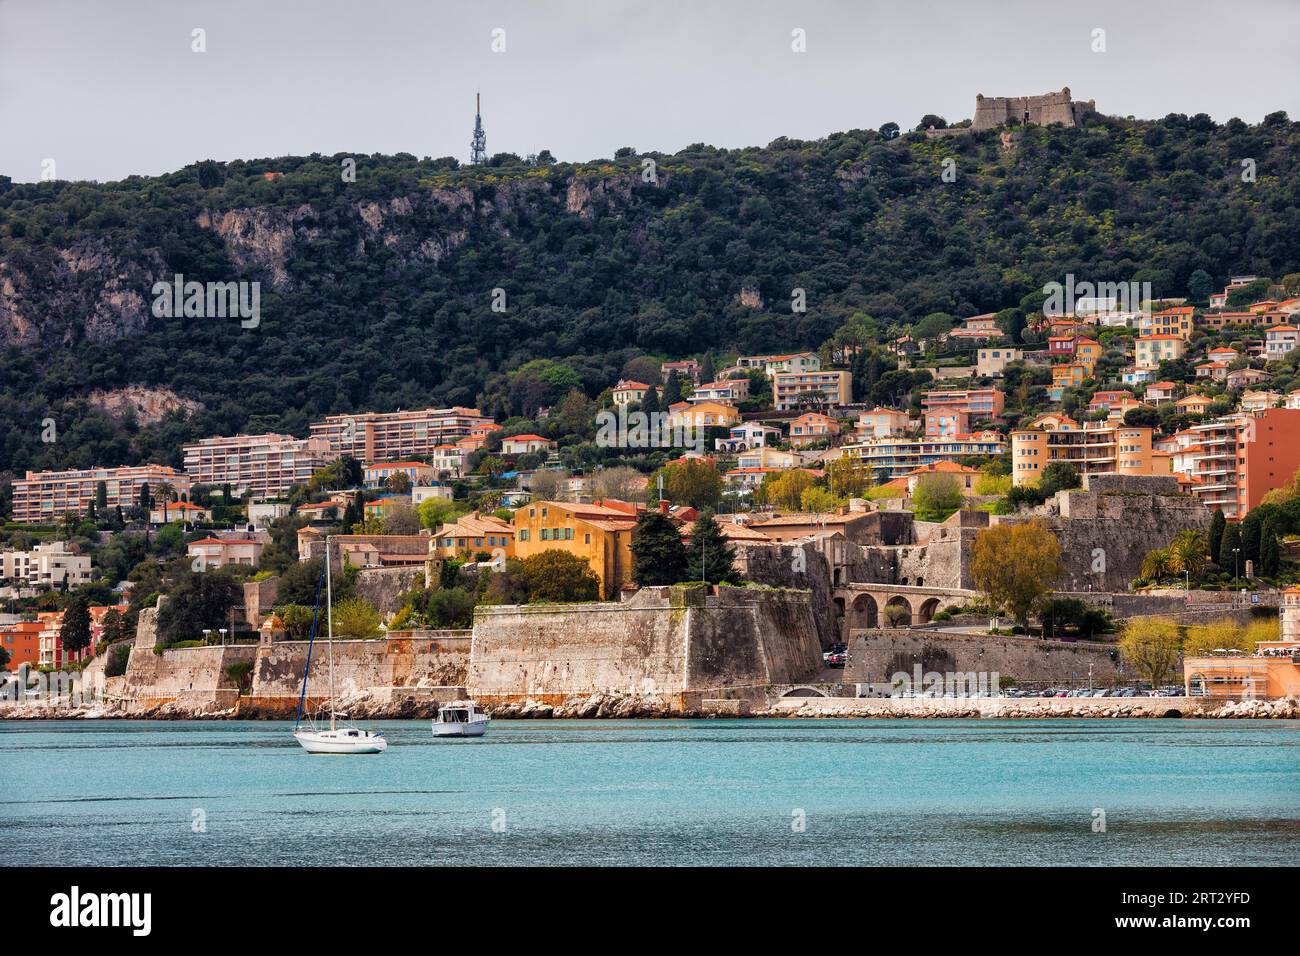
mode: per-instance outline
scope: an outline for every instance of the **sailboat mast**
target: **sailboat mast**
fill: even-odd
[[[326,559],[327,620],[329,675],[330,715],[330,730],[336,730],[336,723],[334,673],[332,621],[332,536],[327,536]]]

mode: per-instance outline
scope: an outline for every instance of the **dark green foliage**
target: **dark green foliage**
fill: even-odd
[[[1251,510],[1240,522],[1242,558],[1243,567],[1247,560],[1258,564],[1260,557],[1261,533],[1261,514],[1256,510]]]
[[[159,644],[170,645],[183,641],[203,640],[203,629],[214,630],[231,627],[230,612],[240,595],[238,586],[233,578],[221,568],[203,572],[187,572],[179,577],[167,592],[167,599],[160,609],[158,622]]]
[[[131,647],[125,644],[119,644],[109,648],[104,672],[106,677],[115,677],[124,675],[128,667]]]
[[[1216,508],[1212,517],[1208,538],[1208,547],[1211,560],[1217,563],[1226,526],[1226,519],[1221,508]]]
[[[1113,624],[1108,613],[1103,609],[1074,598],[1054,598],[1044,603],[1039,613],[1039,619],[1043,626],[1043,636],[1049,639],[1060,638],[1066,630],[1071,630],[1081,636],[1090,638],[1113,629]]]
[[[316,602],[317,586],[323,566],[323,558],[290,564],[280,575],[276,604],[293,604],[314,607]],[[340,574],[336,563],[331,582],[333,601],[337,603],[355,596],[355,580],[358,570],[349,566]],[[325,591],[321,586],[321,602],[324,607]]]
[[[1231,171],[1248,155],[1264,170],[1286,170],[1300,149],[1300,128],[1283,117],[1261,124],[1208,124],[1175,114],[1154,122],[1090,116],[1086,129],[1027,128],[1010,154],[992,130],[938,141],[898,133],[894,125],[732,150],[696,145],[659,159],[659,184],[641,183],[639,156],[620,157],[606,169],[562,163],[528,166],[500,153],[491,166],[459,169],[453,161],[404,155],[359,157],[357,189],[339,188],[339,156],[283,157],[263,161],[203,162],[161,177],[8,185],[0,194],[0,253],[36,342],[0,352],[0,470],[178,461],[182,442],[207,435],[270,430],[305,435],[309,421],[336,412],[477,403],[500,419],[551,406],[576,385],[591,397],[613,384],[633,357],[816,348],[854,312],[873,315],[882,333],[905,331],[931,313],[959,316],[1012,309],[1066,272],[1123,282],[1150,268],[1156,295],[1186,295],[1192,275],[1218,289],[1231,272],[1281,276],[1300,264],[1300,180],[1268,174],[1246,189]],[[148,316],[151,283],[176,271],[198,280],[259,280],[264,284],[261,326]],[[114,418],[84,401],[89,392],[128,383],[172,389],[205,405],[188,419],[178,411],[149,426]],[[127,343],[82,332],[83,316],[107,283],[141,298],[142,331]],[[275,263],[204,223],[205,209],[237,213],[292,249],[286,262]],[[387,215],[378,234],[360,217],[362,203],[410,202],[410,213]],[[568,211],[571,184],[606,184],[589,210]],[[960,163],[958,182],[941,184],[933,170],[940,150]],[[45,445],[32,425],[48,415],[60,422],[59,442]],[[105,260],[102,269],[58,270],[68,253]],[[817,308],[791,313],[789,291],[801,287]],[[508,311],[494,314],[487,291],[501,285],[508,295]],[[736,293],[749,284],[765,305],[741,305]]]
[[[1242,533],[1238,523],[1232,523],[1227,525],[1221,542],[1220,549],[1216,562],[1223,570],[1237,577],[1244,568],[1244,555],[1240,554],[1242,547]]]
[[[687,550],[688,560],[688,581],[706,581],[712,584],[737,581],[739,576],[734,567],[734,549],[723,535],[711,510],[702,511],[694,526]]]
[[[638,586],[667,585],[678,583],[687,579],[688,562],[686,550],[677,527],[668,517],[655,510],[650,510],[640,516],[633,531],[631,545],[633,562],[632,579]]]
[[[65,654],[76,655],[90,645],[92,638],[89,601],[83,594],[76,594],[65,609],[60,631],[60,638]]]
[[[1279,539],[1274,522],[1270,520],[1263,523],[1261,539],[1259,572],[1262,576],[1271,578],[1276,576],[1279,572],[1281,564],[1281,551]]]

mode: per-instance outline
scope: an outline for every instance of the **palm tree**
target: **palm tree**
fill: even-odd
[[[175,489],[173,485],[167,482],[161,482],[155,487],[155,492],[161,502],[163,511],[164,524],[168,523],[168,506],[171,500],[171,496],[175,493]]]
[[[1208,543],[1204,533],[1196,529],[1184,529],[1177,534],[1168,549],[1176,565],[1176,569],[1186,573],[1189,577],[1198,577],[1208,561]]]
[[[1170,576],[1175,570],[1175,558],[1170,548],[1159,548],[1149,552],[1144,559],[1139,572],[1143,578],[1156,582],[1162,578]]]

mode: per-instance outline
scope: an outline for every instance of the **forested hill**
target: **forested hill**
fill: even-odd
[[[936,311],[962,316],[1015,306],[1049,280],[1152,281],[1156,294],[1185,294],[1189,276],[1202,269],[1219,285],[1231,272],[1278,276],[1300,265],[1300,125],[1276,113],[1257,126],[1176,115],[1147,123],[1092,115],[1084,129],[1029,129],[1009,151],[994,131],[951,137],[852,131],[814,142],[780,139],[763,148],[723,150],[697,145],[671,155],[620,150],[616,158],[581,164],[527,164],[505,153],[476,169],[408,155],[357,157],[355,182],[343,181],[343,155],[197,164],[169,175],[107,183],[0,184],[0,469],[178,460],[179,442],[201,435],[265,429],[305,434],[307,422],[327,413],[457,403],[508,416],[549,397],[508,383],[503,374],[535,358],[556,359],[571,370],[548,368],[540,387],[578,381],[591,396],[614,383],[624,363],[642,350],[665,358],[713,350],[765,351],[818,345],[856,311],[873,316],[882,336]],[[243,330],[236,319],[154,318],[152,286],[177,274],[202,281],[259,280],[262,287],[260,326]],[[99,411],[86,398],[127,386],[163,389],[195,405],[146,429]],[[42,422],[54,418],[59,440],[42,443]],[[795,288],[806,290],[806,312],[790,310]],[[942,179],[945,157],[955,159],[956,182]],[[645,158],[655,159],[656,182],[644,182]],[[504,290],[505,313],[493,312],[494,289]],[[1254,160],[1255,181],[1241,178],[1246,159]]]

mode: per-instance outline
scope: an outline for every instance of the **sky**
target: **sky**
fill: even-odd
[[[781,136],[806,139],[892,121],[911,129],[929,112],[954,121],[972,116],[975,96],[1031,95],[1069,87],[1075,99],[1094,100],[1102,113],[1151,119],[1175,112],[1256,121],[1278,109],[1300,118],[1300,67],[1292,45],[1300,33],[1300,0],[860,0],[513,0],[0,0],[0,173],[20,182],[36,181],[52,159],[55,179],[105,181],[168,172],[202,159],[232,160],[314,153],[393,153],[468,158],[476,91],[481,91],[488,152],[534,153],[547,148],[562,162],[609,157],[620,147],[671,152],[698,141],[721,147],[762,146]],[[194,52],[194,30],[203,30],[206,51]],[[795,30],[803,31],[805,51],[793,50]],[[1104,30],[1104,51],[1094,51],[1096,30]]]

